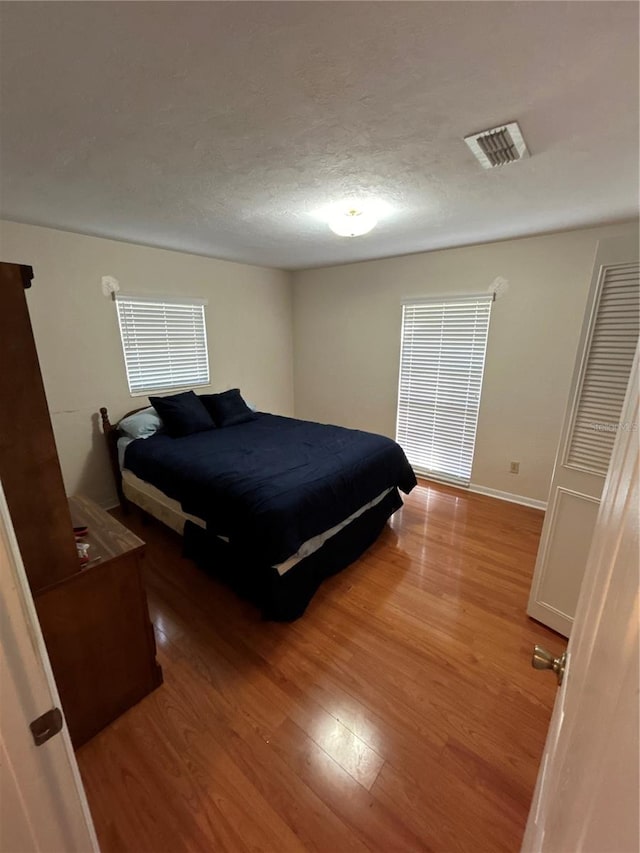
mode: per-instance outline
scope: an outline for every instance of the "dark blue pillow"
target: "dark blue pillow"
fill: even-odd
[[[215,423],[216,427],[225,427],[246,422],[253,420],[256,416],[241,397],[239,389],[232,389],[221,393],[201,396],[200,398]]]
[[[165,428],[169,435],[173,437],[182,437],[198,432],[211,429],[215,427],[211,416],[198,396],[193,391],[189,391],[170,396],[162,397],[149,397],[150,402],[162,420]]]

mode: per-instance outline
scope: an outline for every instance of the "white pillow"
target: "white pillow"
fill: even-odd
[[[142,438],[147,438],[155,434],[163,428],[163,422],[153,407],[149,407],[145,409],[128,416],[121,420],[118,424],[118,429],[125,435],[133,439]]]

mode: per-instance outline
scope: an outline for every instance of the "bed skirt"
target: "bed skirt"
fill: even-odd
[[[403,505],[399,492],[394,488],[384,498],[329,539],[316,551],[302,560],[282,576],[273,566],[261,566],[238,552],[229,544],[190,521],[185,522],[184,535],[184,555],[195,561],[203,570],[227,584],[240,596],[259,607],[264,619],[278,621],[292,621],[302,616],[311,599],[324,579],[344,569],[364,553],[380,535],[389,517]]]

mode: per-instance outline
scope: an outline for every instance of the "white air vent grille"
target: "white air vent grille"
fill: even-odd
[[[517,122],[513,122],[508,124],[465,137],[465,141],[483,167],[487,169],[513,162],[530,156]]]

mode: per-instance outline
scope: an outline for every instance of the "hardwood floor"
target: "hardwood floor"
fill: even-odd
[[[421,482],[377,542],[358,562],[324,584],[301,620],[291,624],[264,623],[251,607],[180,557],[180,538],[155,522],[144,527],[136,515],[120,518],[147,542],[146,579],[165,683],[77,752],[103,853],[114,851],[241,851],[346,853],[350,851],[518,851],[556,690],[553,678],[530,669],[531,648],[537,641],[560,653],[565,640],[527,618],[525,609],[542,521],[542,512],[442,486]]]

